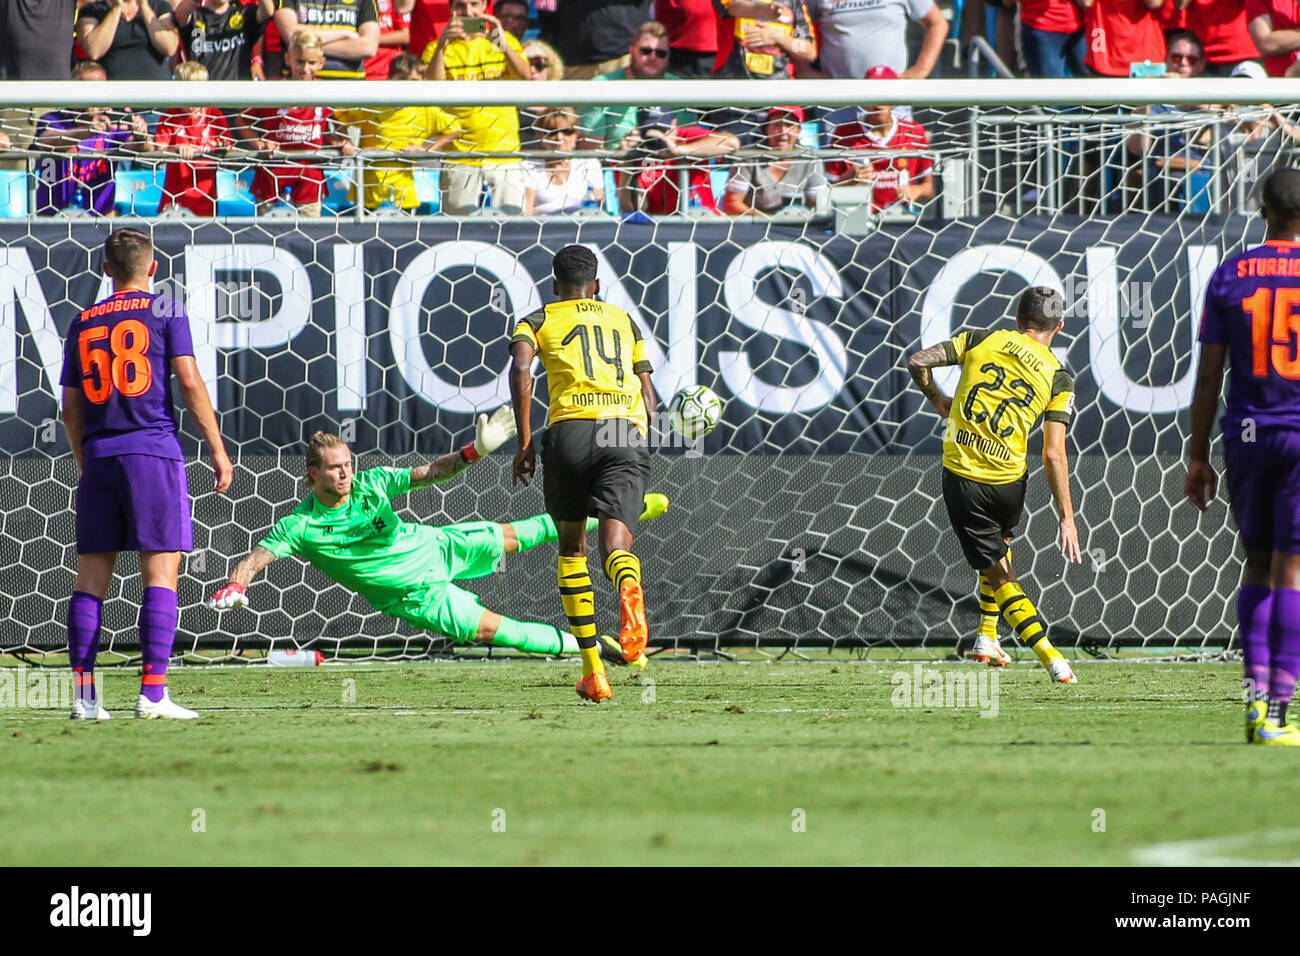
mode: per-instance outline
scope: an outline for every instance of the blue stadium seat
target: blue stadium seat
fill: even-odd
[[[251,217],[256,215],[256,202],[249,190],[251,182],[251,174],[245,178],[230,169],[218,168],[217,173],[217,211],[219,216],[236,216]]]
[[[603,170],[604,194],[604,208],[607,213],[614,216],[620,215],[620,210],[615,173],[612,169],[607,168]]]
[[[29,211],[29,190],[27,173],[23,170],[0,170],[0,218],[25,218]]]
[[[156,215],[164,194],[163,185],[165,174],[165,166],[159,165],[154,167],[128,170],[118,169],[115,173],[115,192],[114,196],[115,208],[118,215],[147,217]]]
[[[325,194],[323,200],[322,215],[344,215],[353,210],[355,203],[349,196],[353,183],[350,171],[339,169],[325,170]]]
[[[416,167],[412,173],[418,200],[420,204],[417,208],[417,215],[433,215],[441,212],[441,192],[440,188],[441,170],[434,168],[426,168]]]
[[[726,185],[730,175],[731,169],[725,166],[710,168],[711,187],[716,201],[720,207],[723,201],[726,189]]]
[[[1191,172],[1186,178],[1184,189],[1186,202],[1186,210],[1192,213],[1204,215],[1211,211],[1213,172],[1203,168]]]

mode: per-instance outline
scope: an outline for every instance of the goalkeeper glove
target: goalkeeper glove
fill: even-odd
[[[466,460],[472,462],[494,451],[517,434],[517,430],[512,407],[508,405],[503,405],[494,411],[491,416],[482,413],[478,418],[475,440],[461,450]]]
[[[246,593],[245,586],[235,582],[230,582],[220,589],[205,603],[208,608],[220,610],[247,606],[249,602]]]

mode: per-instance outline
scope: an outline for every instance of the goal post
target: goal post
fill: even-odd
[[[1197,652],[1228,647],[1240,560],[1223,500],[1202,516],[1182,500],[1183,464],[1203,290],[1219,260],[1264,236],[1257,204],[1259,180],[1300,148],[1300,81],[890,81],[886,88],[930,134],[927,146],[886,151],[886,159],[930,162],[935,193],[914,205],[873,209],[873,185],[829,188],[829,202],[766,217],[693,214],[623,218],[598,210],[536,218],[485,211],[464,217],[367,209],[347,192],[386,162],[438,173],[437,154],[311,153],[330,181],[323,216],[254,215],[238,185],[267,158],[237,150],[216,159],[241,213],[205,218],[160,214],[144,200],[171,153],[113,154],[120,218],[31,215],[36,176],[55,154],[24,143],[0,156],[0,561],[0,654],[58,652],[76,563],[72,508],[77,476],[58,417],[62,337],[75,315],[105,293],[99,249],[115,223],[149,229],[160,261],[155,283],[185,304],[201,368],[237,466],[231,493],[216,497],[190,422],[182,420],[195,515],[195,550],[182,565],[178,651],[310,646],[332,655],[423,655],[449,644],[384,616],[296,559],[277,560],[249,591],[251,607],[219,614],[200,605],[264,532],[300,499],[305,438],[321,428],[350,440],[362,466],[416,464],[469,440],[475,415],[509,400],[505,371],[511,322],[548,299],[551,255],[573,241],[598,253],[603,298],[630,311],[645,335],[661,405],[686,385],[707,384],[725,400],[723,424],[697,448],[670,441],[654,450],[651,487],[672,498],[668,515],[635,530],[645,569],[653,645],[701,650],[834,647],[945,655],[976,628],[975,579],[952,536],[938,489],[943,426],[908,382],[906,355],[964,329],[1007,326],[1027,285],[1059,288],[1068,310],[1056,351],[1076,375],[1078,412],[1068,440],[1085,564],[1067,566],[1056,547],[1052,504],[1032,440],[1026,521],[1013,549],[1057,645],[1069,652],[1142,647]],[[773,103],[805,105],[803,138],[789,156],[819,162],[853,157],[828,138],[832,121],[881,96],[881,81],[655,82],[589,83],[0,83],[0,108],[161,108],[191,106],[194,92],[229,107],[317,106],[358,111],[407,106],[666,106],[740,115],[739,149],[708,161],[708,187],[721,194],[734,168],[768,162],[760,121]],[[510,486],[510,445],[453,482],[410,494],[400,513],[414,521],[506,520],[542,511],[541,489]],[[489,609],[563,625],[550,549],[507,558],[500,573],[470,584]],[[103,615],[107,653],[136,653],[134,558],[124,556]],[[604,150],[583,153],[623,172],[646,159]],[[597,612],[606,631],[618,612],[612,589],[598,585]]]

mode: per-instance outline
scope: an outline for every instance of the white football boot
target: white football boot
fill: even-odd
[[[78,720],[111,720],[111,715],[98,700],[90,704],[78,698],[73,703],[69,719]]]
[[[989,639],[982,634],[976,636],[971,658],[976,663],[986,663],[991,667],[1003,667],[1008,666],[1012,663],[1012,659],[1001,646],[999,641]]]
[[[186,720],[195,719],[201,716],[198,712],[182,707],[171,700],[169,690],[164,690],[163,698],[155,704],[142,694],[138,697],[134,711],[134,717],[144,719],[157,719],[162,718]]]
[[[1053,662],[1048,668],[1048,672],[1053,682],[1072,684],[1077,683],[1078,679],[1074,674],[1068,662],[1064,659],[1060,659]]]

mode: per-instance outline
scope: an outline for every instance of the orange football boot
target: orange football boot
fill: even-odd
[[[648,627],[645,615],[643,587],[638,583],[627,581],[620,588],[621,627],[619,641],[625,660],[629,662],[637,659],[644,651],[648,642]]]
[[[597,703],[612,697],[612,691],[605,671],[599,671],[581,679],[575,686],[577,694],[582,698]]]

